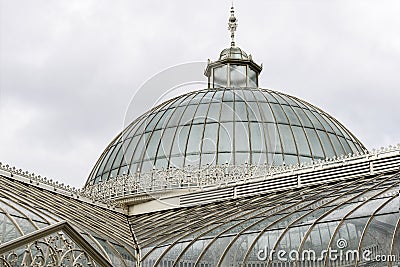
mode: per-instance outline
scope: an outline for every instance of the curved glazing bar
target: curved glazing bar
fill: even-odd
[[[276,209],[273,205],[273,203],[277,203],[283,199],[290,201],[291,196],[293,200],[296,196],[289,193],[284,193],[282,194],[277,194],[273,197],[268,196],[259,198],[252,203],[247,204],[242,207],[247,212],[241,213],[235,208],[235,214],[238,214],[229,219],[229,223],[223,222],[223,218],[219,217],[218,219],[222,222],[211,224],[213,223],[206,224],[198,230],[192,231],[182,237],[174,242],[175,243],[183,239],[187,239],[190,235],[192,238],[191,242],[183,249],[180,251],[179,255],[175,261],[175,266],[178,264],[181,258],[189,248],[189,246],[193,246],[193,243],[200,239],[202,239],[207,236],[212,237],[209,241],[207,245],[208,246],[216,239],[223,234],[231,232],[236,232],[234,228],[243,227],[242,223],[250,224],[252,219],[262,215]],[[272,204],[264,207],[258,204],[257,209],[253,209],[254,202],[258,202],[259,201],[268,201]],[[170,246],[169,250],[176,249]],[[196,258],[198,258],[198,254]]]
[[[277,213],[276,212],[271,216],[261,219],[255,221],[237,233],[231,241],[225,246],[225,250],[220,259],[218,264],[222,264],[222,261],[227,258],[225,257],[229,250],[234,244],[238,244],[238,239],[244,236],[243,234],[247,232],[252,232],[261,230],[258,235],[254,235],[253,242],[257,241],[257,237],[263,234],[264,230],[261,228],[268,229],[281,228],[290,223],[292,218],[301,217],[308,213],[302,214],[307,211],[306,207],[319,204],[321,202],[321,198],[327,197],[329,195],[336,192],[344,187],[344,184],[338,187],[334,186],[327,187],[325,186],[317,188],[308,196],[300,197],[298,202],[291,205],[287,207],[283,210]],[[252,244],[249,238],[247,238],[248,246]],[[238,258],[239,256],[237,255],[235,260],[239,260]],[[223,264],[229,264],[227,261]],[[244,254],[240,256],[243,258]],[[270,239],[269,242],[273,242]]]
[[[400,184],[399,175],[385,175],[381,176],[373,176],[293,191],[250,197],[245,199],[182,209],[174,212],[170,211],[131,217],[138,240],[144,244],[146,253],[143,259],[143,266],[252,266],[281,266],[282,261],[278,260],[276,254],[270,259],[264,255],[265,249],[290,252],[297,257],[292,261],[287,257],[286,266],[309,266],[303,255],[313,251],[317,257],[311,266],[341,266],[333,259],[326,260],[322,250],[330,248],[338,250],[338,244],[346,243],[348,248],[342,248],[345,256],[347,251],[360,253],[370,249],[373,257],[382,254],[398,253],[395,246],[399,219],[398,206],[399,201],[398,188]],[[153,228],[144,227],[147,221],[152,221]],[[356,261],[343,259],[343,261],[355,265]],[[360,259],[360,264],[370,263]],[[178,211],[178,216],[171,216]],[[200,213],[204,220],[199,219]],[[384,266],[390,265],[386,261]]]
[[[333,191],[326,194],[319,194],[317,198],[311,202],[307,203],[305,207],[300,209],[302,212],[297,211],[293,217],[291,214],[289,214],[283,217],[278,221],[270,225],[264,226],[258,234],[256,238],[249,244],[247,252],[245,254],[243,261],[246,261],[250,255],[255,255],[260,246],[265,240],[265,238],[269,236],[272,228],[278,223],[284,219],[284,224],[281,223],[278,227],[285,228],[279,235],[274,234],[275,237],[273,242],[270,240],[269,242],[271,250],[277,247],[276,245],[282,237],[291,226],[298,221],[302,219],[311,212],[306,210],[311,207],[311,210],[318,209],[326,204],[325,201],[328,200],[330,195],[338,192]]]
[[[346,246],[347,249],[361,251],[361,244],[365,231],[367,225],[371,218],[373,218],[374,214],[390,202],[394,198],[398,196],[394,196],[391,198],[380,198],[380,202],[375,202],[373,206],[363,210],[362,214],[352,217],[353,214],[361,209],[376,198],[395,188],[400,184],[398,183],[389,186],[375,193],[371,196],[368,196],[366,201],[362,202],[356,206],[343,216],[338,224],[335,228],[331,236],[330,241],[328,247],[333,247],[334,244],[338,245],[340,239],[346,238],[341,236],[341,231],[345,226],[345,230],[348,230],[347,223],[351,223],[355,226],[357,234],[357,238],[360,242],[353,242],[349,244],[353,246]],[[331,259],[327,256],[325,256],[324,266],[328,266],[332,264]],[[346,259],[352,264],[358,264],[357,258],[353,258],[351,259]],[[351,240],[351,235],[347,234],[347,240]],[[360,220],[360,215],[363,216]],[[385,181],[380,182],[384,183]]]
[[[318,214],[326,214],[334,210],[339,203],[336,203],[347,195],[351,193],[367,183],[367,181],[363,181],[363,179],[359,179],[354,181],[347,184],[343,184],[338,186],[334,186],[331,190],[327,191],[329,188],[324,188],[325,194],[318,193],[318,198],[312,197],[310,198],[315,198],[315,200],[308,202],[307,205],[308,211],[289,223],[285,228],[274,244],[268,244],[273,250],[278,251],[277,247],[283,238],[290,236],[290,232],[298,230],[293,230],[295,225],[306,225],[298,227],[306,227],[300,231],[305,233],[309,226],[306,226],[311,222],[318,217]],[[293,244],[289,242],[293,248],[294,250]],[[300,244],[296,245],[296,249],[297,248]],[[335,198],[330,196],[335,195]],[[258,240],[254,239],[254,241]]]

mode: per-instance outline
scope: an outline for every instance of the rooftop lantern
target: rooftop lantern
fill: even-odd
[[[243,87],[258,88],[258,77],[262,69],[262,65],[259,65],[254,62],[251,55],[247,55],[243,50],[235,45],[235,41],[234,39],[237,26],[237,20],[234,14],[234,8],[232,5],[228,25],[228,29],[231,34],[231,46],[222,51],[218,60],[214,62],[209,61],[204,74],[208,77],[208,88],[238,88]]]

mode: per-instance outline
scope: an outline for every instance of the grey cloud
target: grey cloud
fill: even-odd
[[[0,122],[2,126],[0,133],[0,160],[30,170],[59,179],[75,186],[83,184],[91,168],[104,148],[123,127],[125,113],[137,88],[150,77],[168,67],[187,62],[204,61],[208,58],[216,59],[220,51],[229,44],[227,24],[230,1],[156,1],[0,1]],[[260,85],[299,97],[325,110],[343,123],[370,148],[398,143],[399,120],[400,78],[398,74],[400,67],[400,17],[396,14],[400,7],[398,1],[308,1],[253,1],[236,1],[238,20],[237,43],[259,63],[265,63]],[[133,117],[145,111],[147,104],[134,106]],[[160,95],[170,85],[159,89]]]

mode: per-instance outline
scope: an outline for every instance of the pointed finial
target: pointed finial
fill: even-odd
[[[235,42],[234,37],[237,26],[237,20],[234,14],[234,11],[233,0],[232,3],[230,14],[231,13],[228,24],[228,29],[231,33],[231,46],[233,47],[235,46]]]

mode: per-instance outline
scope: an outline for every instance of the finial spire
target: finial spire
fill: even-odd
[[[230,14],[231,13],[228,24],[228,29],[231,33],[231,46],[234,47],[235,45],[235,41],[234,39],[235,33],[237,26],[237,20],[234,14],[234,11],[233,0],[232,3]]]

